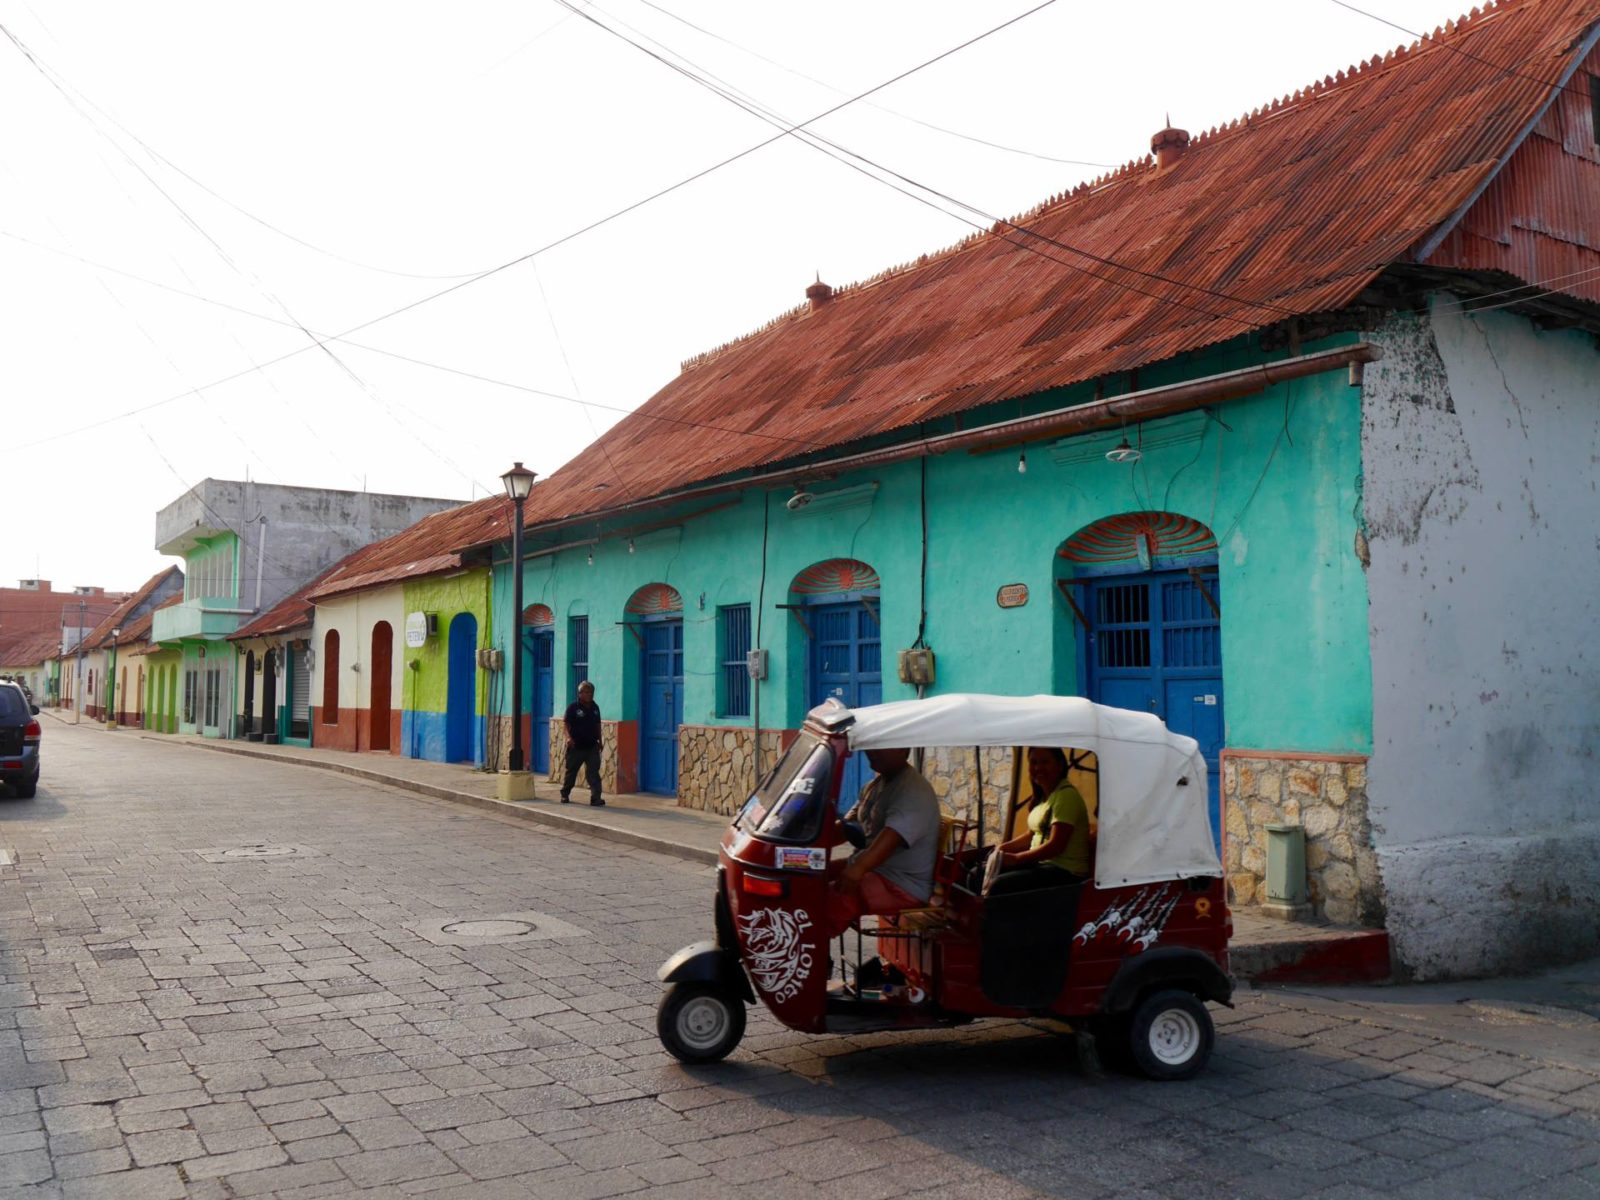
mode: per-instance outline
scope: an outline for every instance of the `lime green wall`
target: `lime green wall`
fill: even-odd
[[[1146,453],[1137,467],[1112,465],[1103,458],[1119,432],[1028,445],[1026,474],[1019,474],[1017,449],[976,455],[956,453],[925,460],[928,540],[926,640],[937,650],[937,692],[1074,693],[1078,678],[1072,617],[1053,587],[1060,543],[1087,524],[1112,514],[1153,509],[1184,514],[1210,527],[1219,539],[1227,744],[1238,747],[1366,752],[1371,746],[1371,691],[1365,579],[1355,552],[1360,464],[1360,392],[1340,369],[1218,406],[1215,420],[1197,412],[1128,429]],[[590,616],[590,674],[607,717],[635,718],[638,646],[622,622],[626,602],[637,587],[659,581],[676,587],[684,599],[686,724],[750,724],[717,718],[717,607],[758,601],[765,504],[770,525],[760,643],[771,651],[771,677],[761,688],[762,726],[794,728],[805,713],[806,639],[794,616],[773,607],[789,600],[788,585],[803,568],[834,557],[860,558],[883,579],[881,601],[885,701],[915,695],[894,679],[894,652],[913,643],[918,631],[922,460],[819,481],[817,502],[793,514],[783,506],[792,489],[747,492],[680,506],[681,525],[634,536],[631,554],[624,534],[675,515],[654,509],[606,527],[591,567],[581,546],[526,563],[524,604],[547,603],[556,613],[556,708],[569,701],[569,617]],[[1240,346],[1140,373],[1138,387],[1229,370],[1252,361]],[[1090,399],[1088,388],[1004,406],[1006,417]],[[503,543],[496,575],[497,630],[509,628],[510,588]],[[1010,583],[1027,583],[1031,596],[1023,608],[999,609],[995,590]],[[591,529],[554,533],[548,542],[593,535]]]
[[[479,567],[451,577],[428,578],[404,584],[404,611],[435,612],[438,616],[438,633],[419,650],[404,646],[404,626],[395,630],[396,650],[407,664],[403,681],[403,707],[408,710],[443,713],[447,708],[449,627],[452,616],[462,612],[472,613],[478,623],[478,645],[491,645],[490,602],[490,570]],[[476,684],[476,714],[486,712],[487,672],[479,672]],[[411,660],[420,663],[416,670],[409,667]]]

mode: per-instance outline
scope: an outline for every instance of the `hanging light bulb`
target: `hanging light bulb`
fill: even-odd
[[[594,556],[592,547],[588,550],[587,559],[588,565],[592,567],[594,564]]]
[[[635,551],[634,540],[630,538],[627,544],[627,551],[631,556]]]
[[[1027,462],[1025,449],[1019,453],[1019,457],[1017,467],[1017,473],[1024,475],[1027,473]]]
[[[1142,452],[1131,445],[1124,434],[1118,445],[1106,453],[1105,457],[1108,461],[1118,464],[1130,464],[1138,462],[1142,457]]]

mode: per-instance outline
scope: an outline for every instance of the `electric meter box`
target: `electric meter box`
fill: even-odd
[[[898,677],[901,683],[924,686],[932,685],[935,681],[935,656],[932,649],[925,647],[898,651]]]
[[[768,651],[764,648],[748,650],[746,657],[746,667],[749,678],[755,681],[765,681],[768,677]]]

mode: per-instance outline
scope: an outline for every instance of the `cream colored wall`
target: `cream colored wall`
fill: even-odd
[[[323,693],[324,649],[327,632],[338,630],[340,643],[339,708],[364,709],[370,707],[371,686],[370,667],[372,632],[377,623],[387,621],[391,628],[393,645],[390,670],[391,704],[397,709],[400,705],[404,651],[404,594],[400,584],[316,603],[313,643],[316,659],[312,682],[312,704],[321,708]]]

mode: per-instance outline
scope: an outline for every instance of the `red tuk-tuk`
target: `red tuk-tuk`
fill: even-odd
[[[811,711],[800,733],[731,823],[720,846],[713,939],[683,948],[657,974],[669,986],[658,1009],[658,1032],[666,1048],[685,1063],[715,1062],[733,1050],[745,1032],[745,1006],[759,998],[790,1029],[818,1034],[947,1027],[982,1017],[1052,1017],[1091,1038],[1103,1057],[1130,1061],[1151,1079],[1182,1079],[1197,1073],[1208,1059],[1215,1033],[1205,1002],[1231,1004],[1227,949],[1232,927],[1208,813],[1206,764],[1194,739],[1172,733],[1153,715],[1111,708],[1079,698],[954,695],[851,709],[832,701]],[[828,890],[861,835],[842,819],[838,792],[847,755],[883,747],[966,754],[978,797],[984,795],[982,769],[1011,751],[1011,779],[998,830],[987,828],[981,802],[970,819],[943,818],[933,894],[925,907],[857,922],[854,979],[847,971],[846,937],[830,944],[825,930]],[[990,896],[994,870],[974,881],[973,863],[987,847],[1022,831],[1031,790],[1023,762],[1032,746],[1066,751],[1070,780],[1088,802],[1095,839],[1091,880]],[[860,976],[862,936],[875,939],[883,984]]]

